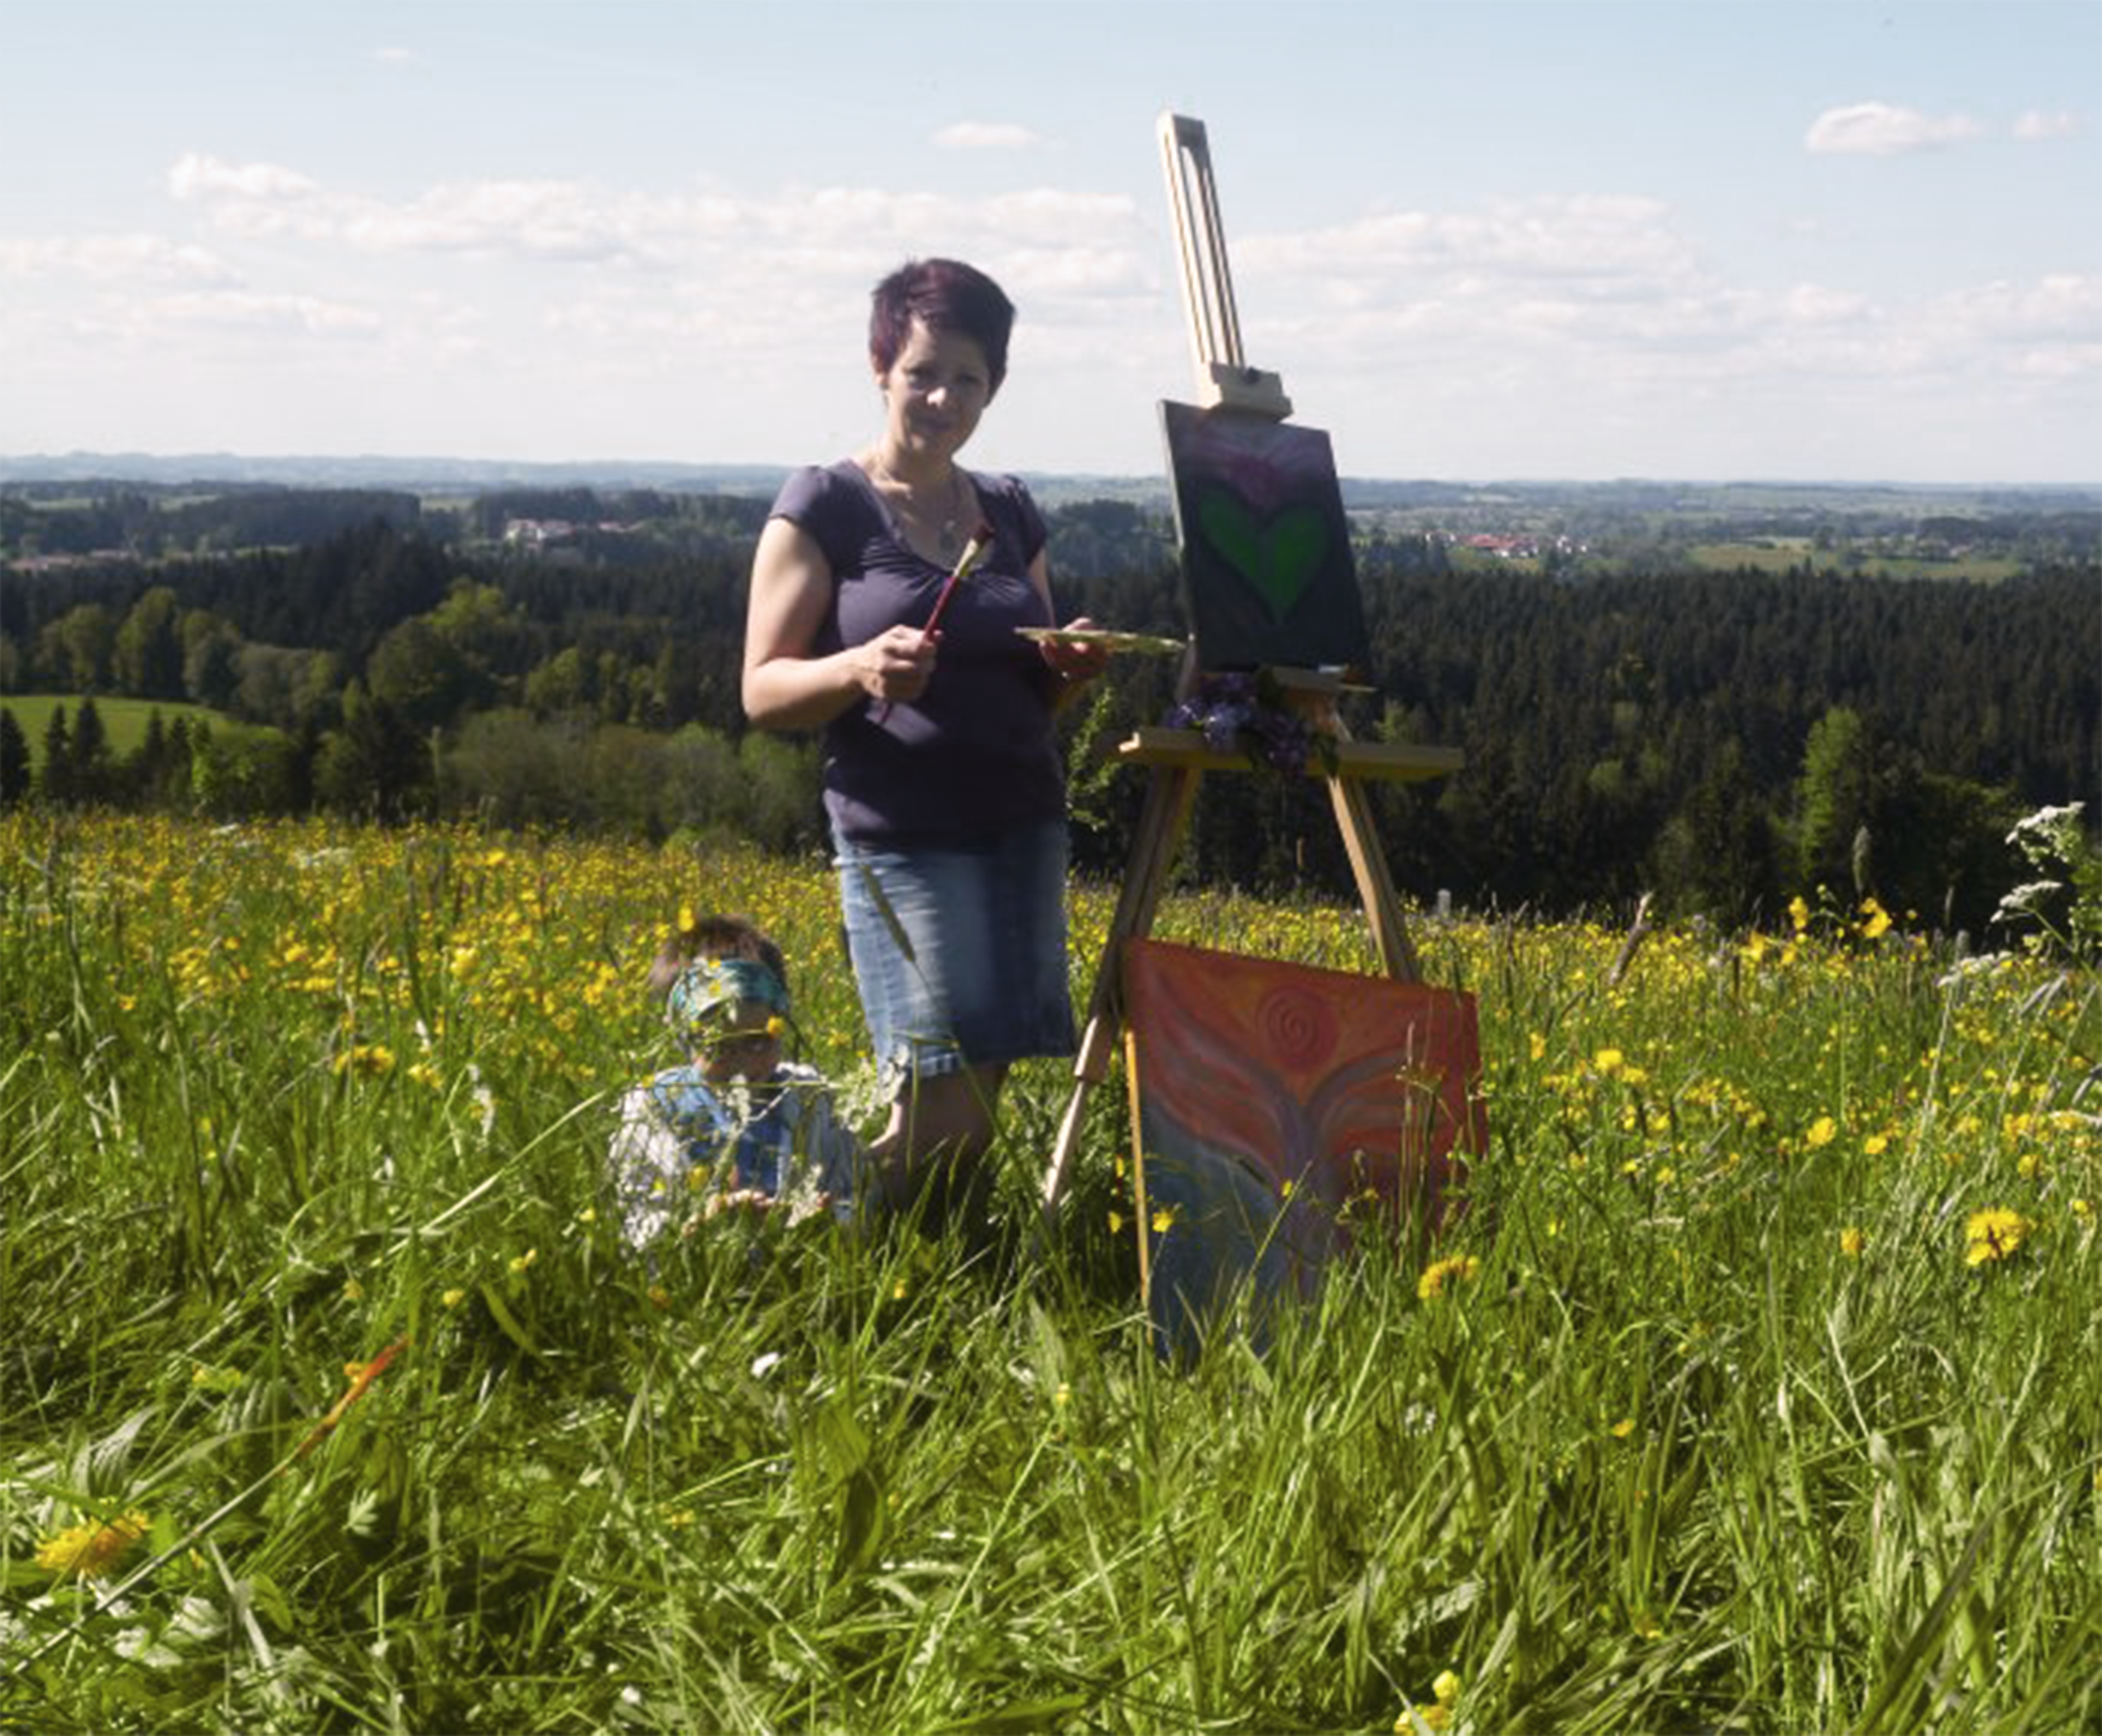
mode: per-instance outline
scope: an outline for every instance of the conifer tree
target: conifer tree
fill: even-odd
[[[28,739],[11,710],[0,707],[0,808],[13,807],[26,801],[30,793],[32,759]]]

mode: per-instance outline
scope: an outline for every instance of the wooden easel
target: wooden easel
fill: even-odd
[[[1248,755],[1213,748],[1200,730],[1142,726],[1115,750],[1120,761],[1150,767],[1149,785],[1095,980],[1074,1070],[1075,1085],[1043,1184],[1042,1206],[1047,1219],[1055,1216],[1077,1150],[1088,1093],[1106,1077],[1118,1044],[1121,1021],[1120,961],[1124,942],[1148,935],[1202,777],[1208,772],[1253,770]],[[1464,761],[1458,749],[1353,741],[1336,708],[1346,682],[1335,672],[1274,668],[1266,672],[1289,704],[1327,744],[1302,769],[1325,783],[1384,972],[1398,981],[1419,980],[1417,962],[1364,787],[1367,780],[1420,781],[1457,771]],[[1208,406],[1283,420],[1292,413],[1278,375],[1248,368],[1244,357],[1204,126],[1199,122],[1168,113],[1159,124],[1201,399]],[[1200,677],[1194,648],[1185,655],[1177,692],[1187,698]]]

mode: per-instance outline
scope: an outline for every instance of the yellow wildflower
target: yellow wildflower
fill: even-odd
[[[1443,1732],[1448,1728],[1462,1687],[1457,1673],[1448,1669],[1439,1673],[1433,1685],[1433,1703],[1420,1706],[1410,1703],[1397,1719],[1394,1727],[1397,1736],[1406,1736],[1415,1729],[1417,1721],[1434,1731]]]
[[[1888,1136],[1882,1132],[1868,1136],[1863,1140],[1862,1148],[1864,1153],[1872,1157],[1879,1155],[1887,1148],[1889,1143]]]
[[[1616,1439],[1627,1439],[1634,1432],[1636,1426],[1634,1419],[1631,1417],[1625,1417],[1612,1425],[1609,1432]]]
[[[1417,1289],[1418,1299],[1426,1301],[1442,1296],[1448,1285],[1473,1281],[1479,1274],[1480,1261],[1472,1255],[1455,1255],[1431,1263],[1420,1276]]]
[[[465,1290],[459,1288],[450,1288],[443,1292],[441,1298],[441,1304],[447,1309],[455,1309],[462,1305],[466,1297]]]
[[[2034,1228],[2033,1222],[2011,1210],[1997,1208],[1973,1212],[1966,1223],[1966,1264],[1973,1267],[2013,1256]]]
[[[1820,1116],[1812,1125],[1806,1134],[1806,1143],[1810,1148],[1816,1149],[1829,1143],[1836,1137],[1837,1127],[1834,1120],[1829,1116]]]
[[[1859,930],[1862,937],[1871,940],[1878,939],[1891,928],[1894,919],[1872,896],[1861,904],[1860,909],[1865,919]]]
[[[529,1249],[525,1254],[512,1258],[509,1263],[510,1270],[514,1273],[523,1275],[537,1260],[537,1248]]]
[[[106,1523],[92,1522],[65,1528],[38,1545],[35,1557],[38,1566],[52,1573],[92,1578],[104,1576],[146,1533],[151,1522],[144,1512],[134,1509]]]
[[[1840,1250],[1843,1256],[1851,1259],[1859,1258],[1865,1245],[1865,1233],[1858,1227],[1848,1226],[1842,1228],[1839,1233]]]
[[[383,1045],[360,1045],[339,1054],[334,1061],[334,1070],[339,1074],[353,1074],[361,1077],[377,1077],[384,1076],[392,1070],[396,1059],[392,1050]]]
[[[1165,1234],[1176,1221],[1177,1210],[1173,1205],[1155,1210],[1151,1215],[1151,1228],[1156,1234]]]
[[[1603,1075],[1609,1077],[1621,1070],[1625,1063],[1623,1051],[1617,1048],[1606,1047],[1598,1050],[1594,1058],[1594,1065],[1597,1072]]]
[[[1789,912],[1794,929],[1799,935],[1807,929],[1811,918],[1810,907],[1801,895],[1798,895],[1790,900]]]

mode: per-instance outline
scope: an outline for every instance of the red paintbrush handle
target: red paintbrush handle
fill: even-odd
[[[990,526],[981,522],[958,559],[957,565],[944,584],[923,630],[930,633],[935,630],[951,596],[960,582],[969,574],[990,551],[995,532]]]
[[[922,632],[933,633],[956,588],[990,552],[995,535],[991,525],[981,522],[962,552],[955,568],[944,583]],[[879,724],[886,719],[891,709],[891,702],[886,699],[878,706],[875,719]]]

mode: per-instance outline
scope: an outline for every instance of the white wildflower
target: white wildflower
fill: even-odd
[[[2024,845],[2028,834],[2056,834],[2062,828],[2076,823],[2084,810],[2084,802],[2046,806],[2018,821],[2004,841],[2011,845]]]
[[[2002,896],[1992,919],[1996,921],[2005,921],[2016,917],[2033,914],[2038,906],[2051,895],[2061,890],[2063,882],[2046,879],[2014,887]]]
[[[2011,961],[2011,955],[2002,952],[1961,958],[1936,983],[1936,987],[1945,991],[2001,974]]]

